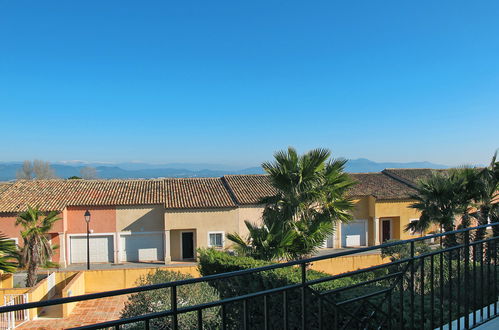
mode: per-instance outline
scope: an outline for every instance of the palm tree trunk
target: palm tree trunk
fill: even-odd
[[[38,265],[38,251],[36,243],[35,245],[31,246],[30,249],[30,261],[28,265],[27,274],[26,285],[27,287],[31,287],[35,285],[37,280],[36,276]]]

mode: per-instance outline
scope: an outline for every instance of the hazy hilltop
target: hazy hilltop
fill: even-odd
[[[52,166],[58,178],[68,178],[72,176],[79,176],[82,168],[90,165],[96,169],[98,178],[106,179],[145,178],[174,177],[217,177],[229,174],[264,174],[262,168],[258,166],[246,168],[240,168],[219,164],[174,163],[162,164],[132,163],[105,164],[101,163],[74,162],[66,162],[62,163],[54,163]],[[361,158],[347,161],[346,172],[377,172],[387,168],[448,168],[448,166],[426,162],[411,162],[407,163],[389,162],[376,162],[366,159]],[[22,162],[0,162],[0,181],[6,181],[16,179],[16,173],[22,166]]]

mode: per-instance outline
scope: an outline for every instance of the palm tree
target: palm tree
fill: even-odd
[[[10,239],[6,236],[0,233],[0,270],[4,272],[11,273],[16,270],[18,265],[16,261],[18,254],[17,247],[14,241]]]
[[[21,261],[24,266],[27,266],[27,274],[26,285],[30,287],[36,284],[36,274],[39,267],[48,263],[56,247],[50,244],[48,234],[54,223],[60,219],[57,212],[53,211],[46,214],[38,209],[28,206],[28,210],[19,214],[16,220],[16,225],[21,225],[23,228],[21,234],[24,243],[21,254]]]
[[[268,260],[279,258],[294,259],[302,258],[314,253],[334,230],[334,224],[338,221],[346,222],[352,218],[351,213],[354,204],[345,194],[355,183],[344,171],[345,160],[339,160],[329,159],[331,155],[330,151],[325,149],[315,149],[299,156],[295,149],[290,147],[287,151],[281,151],[274,153],[275,161],[262,163],[262,167],[269,175],[271,183],[278,192],[275,196],[265,197],[261,202],[266,205],[263,214],[263,226],[258,226],[246,223],[250,233],[246,241],[236,234],[227,237],[238,245],[241,251],[252,251],[249,255],[263,256]],[[274,252],[262,251],[266,249]]]
[[[431,225],[435,224],[445,231],[451,231],[455,229],[455,223],[456,217],[461,216],[466,213],[469,208],[471,199],[469,189],[470,181],[468,181],[472,174],[472,170],[465,169],[449,171],[448,173],[435,173],[427,179],[419,182],[416,188],[417,193],[410,197],[416,201],[410,206],[421,212],[420,219],[406,226],[405,230],[422,231],[428,230]],[[445,242],[445,246],[452,246],[456,244],[456,237],[446,237]]]
[[[497,157],[497,153],[496,151],[489,166],[482,169],[478,174],[476,180],[474,201],[475,200],[477,207],[477,211],[472,214],[477,220],[479,225],[484,225],[490,222],[494,222],[492,218],[493,218],[496,212],[495,210],[499,207],[498,203],[499,195],[499,162],[496,161]],[[479,241],[484,239],[486,231],[486,228],[477,229],[475,236],[475,241]],[[499,232],[498,226],[494,226],[495,233]]]

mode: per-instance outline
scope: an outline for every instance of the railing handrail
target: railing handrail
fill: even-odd
[[[190,284],[228,278],[260,272],[299,265],[303,265],[322,260],[346,256],[384,248],[408,244],[440,237],[457,234],[479,229],[497,226],[499,222],[488,224],[441,233],[434,234],[405,240],[395,241],[378,245],[360,248],[347,251],[343,251],[315,257],[280,263],[254,268],[204,276],[202,277],[142,286],[124,289],[114,290],[54,299],[9,306],[4,306],[0,307],[0,313],[62,304],[80,301],[89,300],[154,290],[180,286]],[[353,274],[359,271],[368,270],[378,266],[374,266],[365,269],[339,274],[328,278],[332,280]],[[393,263],[386,263],[381,266],[388,266]]]

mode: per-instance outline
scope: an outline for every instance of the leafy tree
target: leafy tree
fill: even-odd
[[[17,171],[16,176],[17,179],[27,180],[31,180],[33,177],[33,166],[31,162],[32,161],[26,160],[23,162],[23,166]]]
[[[48,264],[53,254],[53,250],[58,246],[52,246],[49,241],[49,232],[56,221],[60,220],[56,211],[45,213],[36,208],[28,207],[27,211],[20,213],[17,218],[16,223],[17,226],[22,226],[21,235],[23,239],[23,247],[21,251],[21,262],[23,266],[27,266],[27,276],[26,285],[30,287],[36,284],[36,274],[39,267]]]
[[[315,252],[323,243],[326,238],[333,233],[335,223],[339,221],[346,222],[352,219],[351,212],[354,203],[346,196],[347,191],[356,183],[344,171],[345,160],[330,159],[331,151],[324,149],[315,149],[299,156],[294,148],[289,147],[287,151],[281,151],[274,153],[275,161],[262,164],[263,169],[268,173],[272,185],[276,188],[277,195],[263,198],[262,202],[265,206],[262,226],[245,223],[249,230],[249,235],[245,240],[237,234],[228,235],[228,238],[236,244],[236,248],[242,253],[267,260],[282,259],[297,259],[306,257]]]
[[[160,312],[171,309],[171,288],[162,289],[140,292],[131,295],[121,313],[121,318],[127,318],[149,313]],[[205,282],[177,286],[177,307],[180,308],[219,300],[219,295],[215,289]],[[139,286],[164,283],[188,279],[193,277],[180,273],[158,269],[154,273],[143,276],[135,283]],[[217,307],[203,310],[203,329],[219,329],[221,325],[219,314],[220,308]],[[179,314],[178,321],[180,329],[193,329],[197,328],[197,313],[192,312]],[[150,327],[153,329],[172,329],[173,325],[170,317],[151,319]],[[132,324],[123,326],[124,329],[143,329],[143,324]]]
[[[69,179],[67,180],[72,180],[83,179],[80,177],[76,176],[72,176],[67,178]]]
[[[17,268],[18,264],[17,264],[16,260],[18,256],[18,251],[15,242],[4,235],[0,233],[0,270],[4,272],[10,273],[14,272]]]

